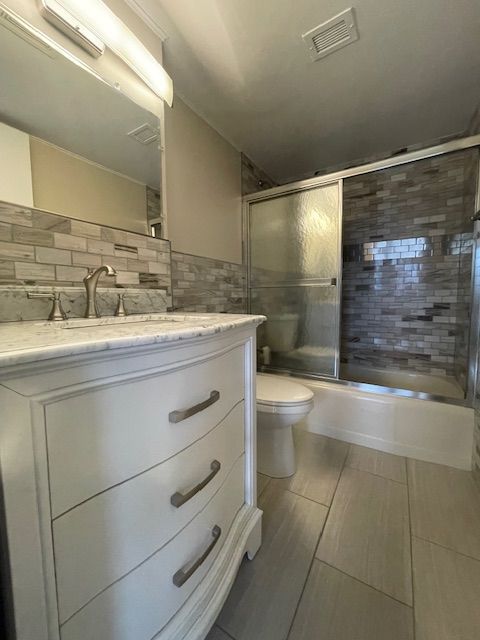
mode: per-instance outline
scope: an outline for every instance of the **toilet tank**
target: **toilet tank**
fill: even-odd
[[[284,352],[293,350],[296,344],[297,338],[299,318],[298,314],[289,313],[283,314],[274,314],[268,315],[265,329],[266,343],[273,352]]]

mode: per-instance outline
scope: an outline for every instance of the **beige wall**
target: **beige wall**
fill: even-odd
[[[168,235],[174,250],[238,263],[242,262],[241,239],[241,155],[203,120],[176,97],[172,109],[165,109],[166,149],[165,153]]]
[[[165,138],[166,157],[163,166],[166,173],[166,188],[162,196],[165,200],[163,205],[168,217],[168,234],[176,250],[241,263],[241,215],[240,154],[215,131],[176,97],[173,109],[165,108],[166,127]],[[113,55],[107,54],[97,61],[91,58],[69,40],[40,17],[36,0],[4,0],[11,8],[88,64],[109,81],[116,80],[136,102],[160,116],[163,129],[163,103],[124,65]],[[161,61],[161,41],[122,0],[104,0],[134,32],[157,59]],[[36,206],[48,199],[41,186],[42,178],[37,171],[37,199]],[[85,219],[92,214],[88,210],[80,211],[78,206],[67,214]],[[124,225],[117,215],[108,223],[120,227]],[[63,193],[62,199],[69,194]]]
[[[30,144],[34,207],[46,210],[83,220],[143,233],[147,233],[146,210],[146,186],[89,162],[38,139],[31,137]]]
[[[29,136],[25,133],[0,122],[0,200],[7,202],[28,206],[33,206],[32,185],[30,159]]]

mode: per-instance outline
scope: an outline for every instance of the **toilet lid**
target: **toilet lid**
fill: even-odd
[[[257,374],[256,378],[257,398],[257,403],[269,405],[293,405],[305,403],[311,401],[314,395],[312,391],[303,385],[294,382],[280,376],[261,374]]]

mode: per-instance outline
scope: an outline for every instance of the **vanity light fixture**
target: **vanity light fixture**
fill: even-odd
[[[90,31],[131,68],[150,88],[153,92],[171,106],[173,102],[173,82],[162,66],[146,48],[142,43],[102,0],[41,0],[41,6],[50,8],[54,5],[59,5],[77,20],[82,22],[82,27]]]
[[[40,12],[45,19],[80,46],[95,58],[99,58],[105,52],[105,44],[92,32],[83,25],[56,0],[41,0],[40,7]]]

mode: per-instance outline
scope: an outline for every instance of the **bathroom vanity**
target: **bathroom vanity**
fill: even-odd
[[[10,576],[12,621],[16,640],[199,640],[205,638],[228,593],[244,554],[252,559],[261,543],[261,512],[256,506],[255,441],[255,330],[263,316],[152,314],[148,316],[55,322],[29,322],[0,324],[0,458],[3,489],[4,527]]]

